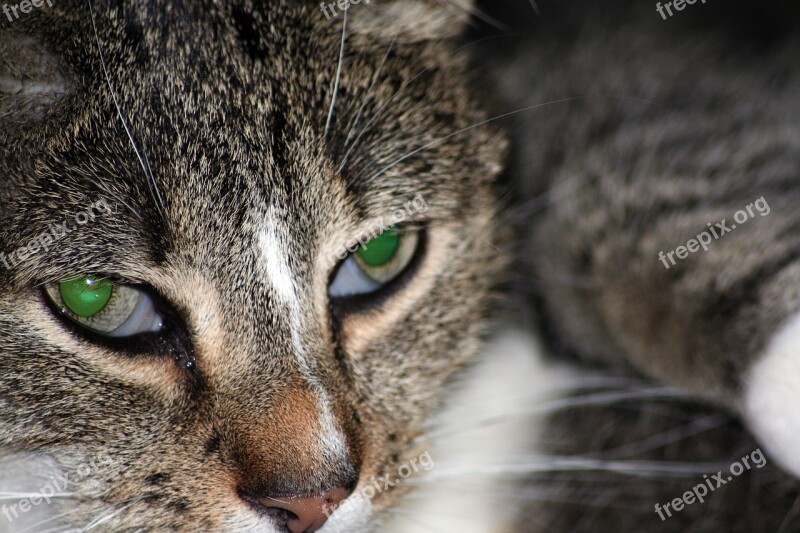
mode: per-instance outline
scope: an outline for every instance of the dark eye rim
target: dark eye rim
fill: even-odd
[[[388,301],[392,296],[398,292],[414,277],[427,254],[428,248],[428,232],[425,226],[416,227],[418,239],[416,250],[409,263],[400,274],[376,290],[369,293],[343,296],[329,297],[329,307],[333,315],[340,319],[352,315],[363,313],[380,307]],[[354,254],[349,254],[332,271],[328,281],[328,288],[337,275],[342,265]]]
[[[127,337],[113,338],[93,331],[80,324],[62,311],[52,300],[47,293],[44,284],[39,284],[39,294],[47,308],[57,317],[64,328],[75,337],[126,355],[139,357],[151,355],[161,357],[165,352],[170,354],[187,353],[191,352],[191,345],[185,320],[179,311],[165,298],[152,287],[147,285],[129,283],[128,286],[141,291],[150,297],[164,320],[162,330],[158,332],[147,332]],[[123,283],[114,276],[100,275],[114,283]]]

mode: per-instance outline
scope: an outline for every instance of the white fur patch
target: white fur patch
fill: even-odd
[[[319,411],[320,432],[316,437],[318,451],[327,461],[332,463],[338,461],[349,458],[349,450],[344,436],[337,423],[332,411],[330,397],[326,390],[317,386],[314,387]]]
[[[541,429],[538,417],[518,416],[514,414],[558,396],[558,390],[573,380],[573,374],[564,368],[543,362],[541,348],[531,335],[520,331],[502,333],[490,344],[481,362],[469,375],[456,394],[448,398],[448,405],[432,426],[429,452],[435,463],[434,468],[415,481],[420,486],[408,496],[400,507],[390,512],[394,517],[383,531],[390,533],[429,533],[435,531],[457,531],[461,533],[483,533],[504,530],[503,518],[509,516],[519,500],[512,495],[509,479],[492,471],[494,467],[532,453],[532,444]],[[482,422],[506,416],[502,423]],[[441,431],[443,436],[434,436]]]
[[[776,462],[796,476],[800,476],[800,314],[797,314],[781,327],[769,344],[761,358],[754,363],[747,378],[744,402],[744,416],[749,426]]]
[[[297,306],[297,296],[292,274],[286,259],[289,253],[285,242],[281,242],[275,231],[276,224],[273,217],[269,217],[258,230],[258,242],[263,263],[269,280],[277,295],[283,303]]]
[[[254,511],[244,509],[241,513],[227,518],[222,525],[222,530],[233,532],[245,531],[255,533],[283,533],[281,529],[271,521],[260,516]]]
[[[294,277],[287,260],[289,250],[285,239],[281,240],[276,232],[275,216],[268,215],[258,230],[258,242],[261,254],[261,259],[266,275],[280,302],[286,306],[292,341],[300,372],[313,384],[317,381],[313,376],[312,367],[301,333],[303,326],[301,307],[294,281]],[[348,448],[343,434],[337,425],[332,411],[330,397],[326,390],[317,385],[313,387],[318,401],[321,432],[317,437],[319,451],[326,459],[333,461],[348,457]]]

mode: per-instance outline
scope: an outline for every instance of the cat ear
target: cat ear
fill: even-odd
[[[436,39],[444,39],[456,36],[463,30],[474,8],[472,0],[394,0],[390,1],[374,0],[340,0],[332,2],[323,2],[329,13],[336,7],[335,15],[342,16],[339,7],[349,7],[353,4],[359,4],[348,10],[348,24],[353,33],[388,42],[395,38],[401,42],[412,42]]]
[[[67,82],[60,65],[59,58],[47,50],[42,41],[37,37],[31,35],[10,33],[0,33],[0,129],[8,129],[15,124],[25,124],[42,119],[54,104],[68,92]]]

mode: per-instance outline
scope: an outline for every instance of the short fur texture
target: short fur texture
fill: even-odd
[[[528,108],[505,119],[515,147],[510,172],[519,196],[523,258],[517,291],[530,293],[550,349],[561,358],[609,375],[610,389],[576,386],[573,408],[556,412],[537,434],[536,450],[547,457],[606,462],[605,468],[533,475],[518,486],[523,509],[514,531],[794,531],[800,523],[796,437],[798,376],[793,371],[800,347],[796,330],[786,332],[800,312],[800,92],[797,58],[800,54],[796,8],[777,2],[695,3],[664,22],[651,2],[541,2],[539,18],[523,3],[485,4],[488,13],[511,25],[511,37],[492,39],[479,54],[487,93],[498,114]],[[724,488],[707,503],[691,505],[662,523],[653,508],[682,495],[716,464],[727,465],[761,446],[769,463]],[[658,254],[671,251],[724,218],[730,228],[735,213],[763,197],[769,208],[667,269]],[[640,397],[640,387],[675,387],[666,396]],[[604,394],[625,392],[628,385],[637,398],[603,402]],[[664,465],[648,474],[642,460]],[[736,418],[756,433],[755,440]]]
[[[493,272],[503,265],[493,246],[495,200],[491,188],[503,155],[503,139],[487,126],[446,137],[483,119],[465,85],[465,59],[448,39],[462,26],[465,11],[416,1],[373,5],[328,22],[316,6],[292,1],[58,1],[0,29],[0,71],[4,89],[0,120],[0,239],[3,251],[17,250],[43,231],[102,197],[115,206],[115,215],[99,218],[0,274],[0,446],[5,454],[26,451],[51,458],[77,482],[60,523],[112,531],[285,531],[287,516],[252,506],[254,498],[320,493],[337,486],[353,489],[415,457],[423,421],[439,401],[437,391],[469,360],[479,344]],[[92,343],[50,312],[40,286],[88,271],[151,287],[169,316],[169,331],[132,352],[130,345]],[[358,234],[419,194],[429,207],[415,222],[425,227],[425,245],[413,271],[383,297],[362,305],[338,306],[327,301],[327,284],[341,252]],[[399,489],[380,493],[359,516],[334,516],[323,531],[355,530],[395,499]],[[433,16],[426,30],[410,24],[404,17],[423,8]],[[100,452],[111,460],[84,477],[73,475]]]
[[[795,67],[800,41],[786,11],[745,2],[697,5],[665,23],[648,3],[536,2],[542,16],[533,31],[465,46],[457,40],[473,7],[467,2],[408,0],[364,3],[328,21],[316,5],[287,1],[62,0],[0,25],[0,251],[16,251],[102,197],[114,210],[0,273],[0,490],[27,476],[32,492],[52,474],[74,480],[58,498],[64,512],[29,524],[113,531],[286,531],[289,514],[260,507],[256,500],[363,487],[424,451],[426,422],[478,351],[487,330],[492,290],[514,257],[517,275],[505,286],[521,299],[515,314],[533,309],[554,360],[568,361],[577,376],[536,427],[519,424],[531,436],[531,452],[503,482],[513,498],[495,524],[513,531],[796,530],[799,526],[796,439],[800,410],[790,391],[800,389],[792,354],[800,349],[795,319],[800,314],[800,186],[800,78]],[[97,342],[55,316],[41,286],[88,271],[149,288],[168,316],[166,333],[135,343]],[[423,249],[407,273],[377,298],[331,302],[326,290],[346,244],[419,194],[430,208],[411,221],[424,229]],[[709,500],[662,522],[652,508],[689,490],[701,467],[728,463],[763,445],[770,464],[745,475]],[[771,208],[668,269],[658,257],[763,196]],[[399,485],[359,507],[335,512],[321,532],[375,530],[404,489]],[[514,209],[501,218],[497,183],[506,151],[501,122],[514,138],[508,174]],[[518,9],[533,14],[530,3],[497,2],[477,18],[519,23]],[[475,95],[480,88],[497,120],[490,123]],[[508,240],[509,220],[520,222],[519,241]]]

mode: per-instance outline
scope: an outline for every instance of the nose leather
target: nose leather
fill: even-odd
[[[324,525],[333,509],[350,494],[349,490],[342,488],[336,488],[319,495],[280,497],[264,497],[258,498],[259,502],[266,507],[286,510],[292,514],[289,519],[287,525],[291,533],[306,533],[316,531]]]

